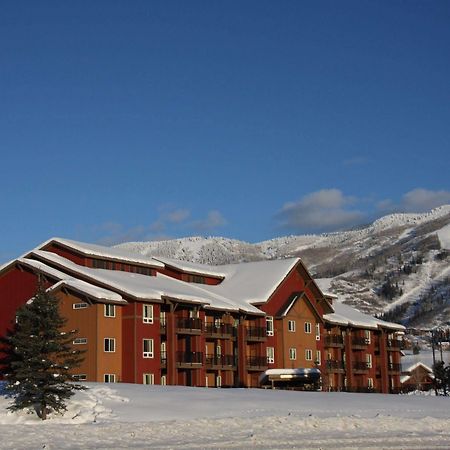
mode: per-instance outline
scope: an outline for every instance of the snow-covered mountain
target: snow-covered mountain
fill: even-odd
[[[217,265],[237,262],[300,256],[315,277],[324,278],[329,291],[338,295],[347,303],[354,305],[363,311],[375,314],[384,313],[388,319],[400,321],[407,325],[422,327],[450,322],[450,205],[445,205],[422,214],[392,214],[381,218],[366,227],[355,230],[333,233],[282,237],[254,244],[220,237],[193,237],[163,241],[122,243],[118,247],[144,255],[162,256],[207,264]]]

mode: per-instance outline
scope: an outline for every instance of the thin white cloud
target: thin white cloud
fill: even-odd
[[[368,164],[370,161],[370,159],[364,156],[354,156],[356,157],[349,158],[343,161],[342,162],[343,165],[348,167],[349,166],[359,166]]]
[[[377,206],[380,211],[384,213],[391,212],[408,212],[417,213],[424,212],[445,204],[450,204],[450,191],[442,190],[438,190],[434,191],[421,188],[416,188],[403,195],[401,201],[397,203],[390,199],[386,199],[378,203]]]
[[[221,213],[217,210],[212,210],[208,212],[208,213],[205,219],[195,221],[191,223],[191,226],[195,231],[203,233],[207,232],[211,232],[218,228],[223,226],[227,224],[226,220]]]
[[[338,189],[324,189],[306,195],[299,200],[295,202],[286,203],[278,214],[281,226],[296,232],[325,231],[331,231],[351,227],[362,223],[364,216],[362,212],[352,208],[357,201],[356,197],[346,196]]]

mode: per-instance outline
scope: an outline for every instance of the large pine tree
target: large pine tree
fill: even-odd
[[[35,297],[18,310],[15,323],[12,329],[8,331],[5,337],[0,338],[0,344],[2,356],[0,360],[0,371],[7,383],[6,388],[12,395],[15,402],[8,408],[12,411],[27,408],[34,408],[39,417],[44,421],[47,417],[47,413],[51,411],[60,412],[66,410],[66,400],[72,396],[75,390],[83,388],[81,386],[70,382],[72,378],[69,373],[71,369],[78,366],[82,360],[81,352],[73,350],[71,343],[75,332],[63,332],[62,328],[67,321],[59,314],[58,305],[59,301],[53,294],[45,290],[40,282]]]

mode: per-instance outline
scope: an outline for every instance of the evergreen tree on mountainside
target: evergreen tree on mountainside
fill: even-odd
[[[71,345],[75,332],[61,332],[66,320],[60,316],[58,308],[58,299],[52,294],[44,290],[40,282],[35,297],[17,311],[16,322],[12,330],[8,330],[5,337],[0,338],[0,373],[7,382],[6,389],[14,399],[14,403],[8,408],[13,411],[33,407],[41,419],[45,420],[49,411],[61,412],[66,410],[65,401],[73,395],[75,390],[82,389],[82,386],[71,383],[72,377],[68,372],[82,362],[81,352],[72,349]]]

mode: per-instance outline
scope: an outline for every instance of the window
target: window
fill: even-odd
[[[267,336],[273,336],[274,334],[274,326],[273,317],[271,316],[267,316],[266,319],[266,332]]]
[[[115,352],[115,338],[104,338],[104,351],[107,352]]]
[[[222,346],[218,345],[216,347],[216,354],[219,358],[222,354],[222,352],[221,347]]]
[[[143,376],[143,384],[149,385],[153,385],[154,383],[154,374],[152,373],[144,373]]]
[[[304,327],[305,333],[306,333],[310,334],[311,332],[312,326],[311,328],[311,323],[309,322],[305,322]]]
[[[115,378],[116,380],[115,374],[104,374],[104,382],[107,383],[115,383]]]
[[[319,341],[320,339],[320,333],[321,335],[320,329],[320,325],[318,322],[315,327],[316,329],[316,340]]]
[[[372,368],[372,355],[370,354],[366,354],[366,363],[368,368]]]
[[[189,313],[189,318],[198,319],[199,317],[199,311],[197,310],[190,310]]]
[[[161,385],[164,385],[165,387],[166,383],[166,375],[162,375],[161,378]]]
[[[312,361],[312,350],[308,349],[305,349],[305,359],[308,361]]]
[[[166,324],[166,313],[165,311],[161,311],[160,314],[160,325],[164,327]]]
[[[164,341],[162,341],[160,345],[161,361],[163,361],[165,362],[167,358],[166,353],[166,342]]]
[[[289,348],[289,359],[291,360],[295,360],[297,359],[297,355],[296,348]]]
[[[154,340],[152,339],[143,339],[143,358],[153,358],[154,356]]]
[[[73,380],[78,381],[86,381],[87,379],[87,375],[85,374],[76,374],[72,376]]]
[[[73,305],[73,309],[83,309],[88,307],[88,304],[83,302],[84,303],[74,303]]]
[[[107,269],[107,262],[103,260],[101,260],[93,259],[92,263],[93,263],[92,267],[94,268]]]
[[[373,380],[373,378],[368,378],[368,387],[369,389],[373,389],[374,385]]]
[[[152,324],[154,319],[153,316],[153,305],[144,304],[143,307],[143,323]]]
[[[113,304],[105,304],[104,307],[104,316],[107,317],[115,317],[115,305]]]
[[[369,344],[371,343],[371,334],[370,330],[365,330],[365,335],[366,343]]]
[[[269,364],[274,364],[274,347],[268,347],[266,348],[267,362]]]
[[[216,387],[221,387],[222,385],[222,379],[220,375],[216,377]]]
[[[315,362],[317,365],[321,365],[321,352],[320,350],[316,350],[316,357]]]
[[[77,338],[73,340],[73,344],[78,345],[87,344],[87,338]]]
[[[296,324],[294,320],[289,320],[288,323],[288,331],[291,332],[295,332],[296,326]]]

